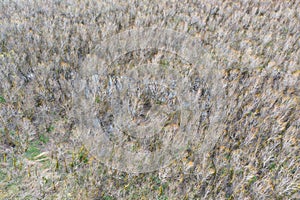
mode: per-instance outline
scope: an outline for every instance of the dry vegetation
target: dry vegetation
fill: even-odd
[[[2,0],[0,4],[0,199],[177,199],[300,199],[300,39],[300,1],[265,1],[261,4],[257,1],[155,1],[101,1],[91,0],[44,1]],[[216,65],[220,67],[221,81],[220,96],[211,98],[211,86],[202,81],[197,90],[202,91],[197,112],[199,116],[198,136],[181,157],[172,161],[168,166],[148,173],[134,173],[117,170],[100,162],[80,138],[84,132],[79,132],[81,108],[74,93],[76,83],[86,68],[84,60],[92,53],[100,42],[108,37],[126,30],[140,27],[160,27],[172,29],[199,38],[204,49],[211,53]],[[165,67],[181,65],[172,55],[160,56],[165,52],[155,53],[146,51],[140,54],[125,56],[113,66],[132,64],[128,60],[136,59],[155,60]],[[221,103],[222,113],[220,117],[220,135],[213,146],[205,144],[204,136],[213,133],[208,131],[212,120],[212,104]],[[100,118],[106,118],[108,111],[104,99],[109,97],[99,95],[95,100],[98,104]],[[152,148],[150,140],[146,147],[132,144],[136,148]],[[204,148],[208,148],[203,155],[198,153]],[[177,122],[173,116],[173,123]]]

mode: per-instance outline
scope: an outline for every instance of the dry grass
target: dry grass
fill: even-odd
[[[267,1],[260,3],[253,1],[234,2],[230,1],[173,2],[137,1],[77,1],[73,0],[61,1],[37,1],[33,3],[21,0],[13,1],[3,0],[0,5],[0,199],[299,199],[300,193],[300,87],[300,45],[299,41],[300,19],[300,1],[275,2]],[[202,91],[198,106],[199,119],[198,136],[180,158],[174,160],[166,167],[147,173],[133,173],[119,171],[98,161],[90,151],[91,148],[82,143],[81,137],[83,133],[77,129],[80,124],[77,102],[74,98],[74,89],[81,72],[88,68],[83,62],[103,39],[129,29],[150,26],[169,28],[199,38],[203,46],[212,56],[222,75],[219,99],[211,98],[212,86],[202,82],[198,89]],[[213,119],[212,105],[217,102],[221,102],[220,137],[212,147],[204,142]],[[147,60],[155,61],[165,67],[181,65],[170,55],[166,55],[138,52],[135,56]],[[140,148],[159,148],[159,142],[151,141],[145,147],[138,143],[127,141],[128,145],[136,151]],[[94,99],[101,104],[102,118],[110,110],[105,110],[105,105],[100,96]],[[114,66],[130,64],[130,58],[125,56]],[[170,130],[178,125],[175,113],[170,119]],[[204,154],[202,148],[207,148]],[[156,142],[156,147],[151,146]]]

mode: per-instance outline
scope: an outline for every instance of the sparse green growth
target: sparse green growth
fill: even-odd
[[[257,176],[253,176],[249,181],[249,183],[250,185],[257,181],[258,177]]]
[[[164,67],[168,67],[170,64],[168,60],[162,59],[161,59],[159,63],[160,63],[160,65]]]
[[[270,171],[271,170],[274,170],[276,167],[276,163],[271,163],[269,166]]]
[[[49,141],[49,137],[48,137],[44,134],[40,134],[39,137],[39,139],[42,143],[47,144]]]
[[[2,96],[0,96],[0,103],[6,103],[6,101],[4,97]]]
[[[103,198],[103,200],[114,200],[116,198],[112,198],[114,197],[109,195],[104,195]]]
[[[5,180],[7,176],[7,172],[6,174],[3,170],[2,172],[2,169],[0,169],[0,182]]]
[[[101,101],[99,96],[97,96],[96,95],[95,102],[99,104]]]
[[[36,142],[32,142],[29,146],[25,153],[26,157],[32,160],[35,157],[41,153],[41,151],[38,145],[38,142],[34,141]]]
[[[47,127],[47,132],[49,133],[54,131],[55,127],[52,125],[51,125]]]
[[[88,161],[88,152],[86,148],[84,147],[83,146],[80,150],[78,157],[79,157],[79,161],[85,163],[89,162]]]

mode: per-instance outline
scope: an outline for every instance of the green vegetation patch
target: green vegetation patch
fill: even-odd
[[[0,103],[6,103],[6,101],[4,97],[0,95]]]
[[[35,157],[40,154],[41,154],[41,151],[39,147],[37,142],[39,141],[35,141],[31,143],[25,153],[26,157],[29,159],[33,160],[34,158]]]

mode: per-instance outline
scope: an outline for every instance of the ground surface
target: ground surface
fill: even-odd
[[[257,2],[253,1],[105,1],[36,1],[32,3],[25,1],[3,1],[0,6],[0,199],[300,199],[300,39],[300,1]],[[199,117],[196,134],[196,138],[180,156],[165,167],[146,173],[135,173],[117,170],[99,160],[91,151],[92,147],[88,146],[81,139],[83,132],[78,128],[82,122],[80,117],[85,107],[78,107],[78,102],[74,95],[76,88],[73,83],[86,79],[80,76],[88,67],[84,61],[104,39],[127,30],[144,27],[168,28],[198,38],[202,46],[210,55],[218,68],[212,71],[218,74],[219,79],[203,80],[196,90],[201,92],[196,109]],[[156,62],[165,68],[186,66],[165,52],[141,51],[136,54],[124,55],[113,67],[134,66],[141,61]],[[99,93],[99,97],[94,99],[98,106],[99,116],[107,125],[101,125],[107,132],[111,121],[107,113],[112,112],[105,99],[109,97]],[[149,140],[144,146],[128,138],[123,141],[136,151],[144,148],[151,152],[160,148],[159,144],[151,145],[160,140]],[[214,107],[217,103],[220,111],[218,129],[213,131]],[[169,120],[173,126],[179,125],[178,117],[168,112]],[[212,134],[218,134],[212,146],[204,141]],[[144,98],[142,113],[150,103]],[[141,123],[148,120],[145,116],[141,118],[133,118]],[[219,88],[214,91],[213,80],[217,80]],[[220,91],[219,96],[210,94]],[[160,102],[158,106],[163,106],[165,102]],[[119,69],[120,76],[125,72]],[[167,92],[162,89],[162,95]],[[199,154],[205,148],[205,153]]]

